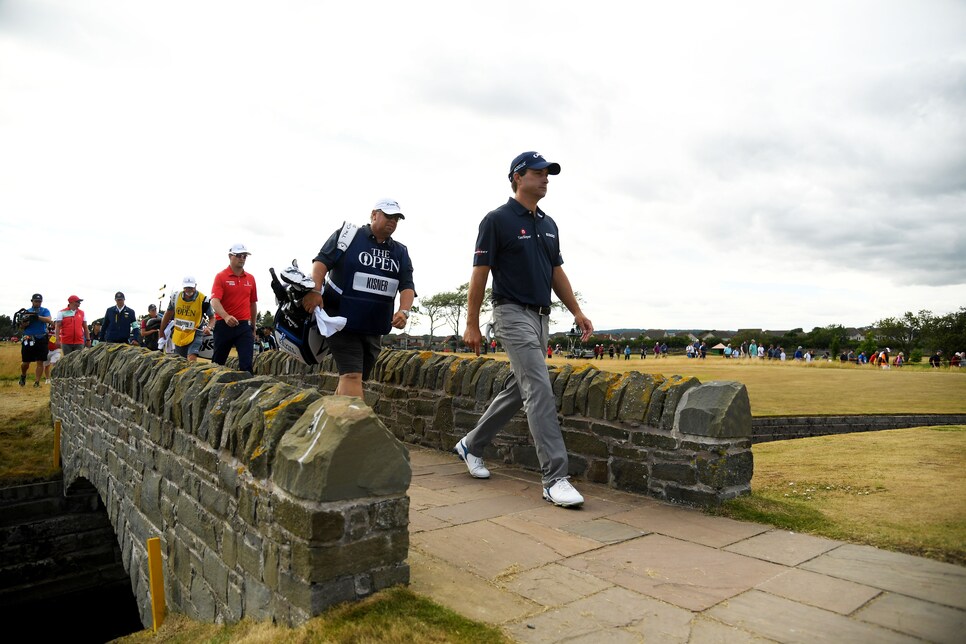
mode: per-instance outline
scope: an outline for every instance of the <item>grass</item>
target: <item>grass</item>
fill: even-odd
[[[397,587],[379,593],[358,603],[339,605],[295,629],[248,620],[232,625],[217,625],[194,622],[180,615],[170,615],[158,632],[144,631],[116,640],[128,644],[137,642],[186,643],[244,643],[279,642],[306,643],[311,642],[408,644],[414,642],[433,642],[503,644],[511,641],[498,629],[469,620],[406,589]]]
[[[797,532],[805,532],[966,565],[966,425],[915,428],[800,439],[754,445],[755,468],[751,495],[728,501],[712,513],[762,523]]]

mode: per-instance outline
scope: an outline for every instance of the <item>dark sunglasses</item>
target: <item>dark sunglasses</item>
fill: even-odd
[[[383,213],[384,216],[388,219],[392,220],[397,221],[402,218],[402,213],[390,214]]]

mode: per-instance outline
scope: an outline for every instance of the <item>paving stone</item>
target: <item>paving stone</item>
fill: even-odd
[[[468,569],[485,578],[492,579],[526,570],[559,560],[561,556],[545,545],[531,540],[508,528],[486,521],[481,521],[411,535],[411,550],[415,548],[458,567]]]
[[[425,510],[426,514],[453,524],[469,523],[516,512],[532,510],[543,506],[545,502],[541,499],[529,498],[513,495],[502,495],[481,499],[470,500],[464,503],[438,507]]]
[[[620,523],[603,518],[564,526],[563,529],[599,542],[608,544],[617,543],[642,536],[647,533],[622,523]]]
[[[519,619],[542,610],[540,606],[514,593],[495,588],[492,584],[470,572],[411,549],[408,560],[410,567],[410,590],[426,596],[466,617],[490,624],[498,624]]]
[[[585,521],[589,521],[624,512],[627,510],[626,506],[606,501],[593,501],[589,503],[586,500],[584,506],[577,508],[563,508],[545,502],[543,507],[528,512],[526,518],[531,521],[541,523],[553,527],[560,528]]]
[[[886,593],[856,613],[856,618],[935,642],[959,643],[964,641],[966,630],[966,612],[961,610],[891,593]]]
[[[867,624],[835,613],[799,603],[756,590],[752,590],[718,605],[707,612],[709,616],[724,622],[782,642],[794,643],[799,642],[810,644],[817,641],[838,642],[868,642],[878,644],[919,641],[904,635],[871,624]]]
[[[410,500],[410,508],[420,510],[462,502],[464,499],[459,496],[458,492],[452,489],[432,490],[411,484],[408,493]]]
[[[881,590],[849,581],[798,569],[790,569],[756,586],[760,590],[792,600],[845,615],[850,614],[881,593]]]
[[[643,508],[636,508],[625,513],[609,516],[612,520],[622,522],[648,532],[653,532],[716,548],[720,548],[770,530],[768,526],[737,521],[726,518],[707,515],[696,509],[671,506],[663,503]]]
[[[505,587],[518,594],[546,607],[554,607],[569,603],[596,593],[613,586],[612,584],[586,573],[579,572],[558,564],[554,563],[519,573],[505,582]]]
[[[578,536],[565,531],[527,520],[525,512],[512,515],[493,518],[492,522],[528,536],[534,540],[549,547],[562,556],[571,556],[597,548],[602,544],[598,541]]]
[[[434,449],[430,449],[417,446],[407,443],[407,447],[410,454],[410,462],[414,471],[418,468],[435,465],[452,463],[456,458],[455,454]]]
[[[726,550],[789,566],[795,566],[841,545],[839,542],[819,537],[780,530],[772,530],[738,542],[724,548]]]
[[[434,530],[452,525],[449,523],[428,515],[424,512],[414,510],[411,506],[409,516],[409,531],[411,535],[420,532]]]
[[[904,554],[885,551],[868,546],[844,545],[817,558],[802,564],[801,568],[856,582],[956,608],[966,609],[966,568]]]
[[[748,632],[727,624],[709,618],[702,614],[692,619],[690,642],[705,644],[761,644],[775,641]]]
[[[647,640],[662,642],[687,642],[690,630],[691,613],[622,588],[609,588],[596,594],[533,617],[507,625],[506,629],[512,637],[521,642],[540,643],[583,641],[587,642],[640,641],[640,633],[647,633]],[[627,633],[633,635],[633,639],[627,639]]]
[[[723,600],[743,592],[783,571],[783,567],[755,559],[659,535],[652,534],[619,544],[607,546],[563,561],[563,565],[586,572],[610,582],[690,610],[703,610]]]

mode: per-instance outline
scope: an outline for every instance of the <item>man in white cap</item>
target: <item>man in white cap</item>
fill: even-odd
[[[215,276],[211,294],[211,305],[215,313],[213,362],[224,365],[232,347],[236,349],[241,370],[252,372],[257,314],[257,293],[255,277],[245,271],[245,264],[250,252],[244,244],[234,244],[229,251],[229,266]]]
[[[184,276],[182,284],[182,290],[172,295],[161,323],[161,329],[166,329],[169,323],[173,318],[174,324],[171,335],[176,353],[190,362],[195,362],[201,350],[203,342],[203,336],[210,334],[206,326],[202,326],[204,317],[213,315],[212,308],[207,296],[197,290],[197,280],[192,276]]]
[[[382,337],[393,327],[401,329],[406,326],[415,295],[412,264],[406,246],[392,238],[399,221],[405,218],[397,201],[384,199],[374,205],[370,215],[370,223],[361,227],[346,223],[329,237],[313,261],[314,290],[303,297],[303,307],[311,314],[318,305],[329,315],[346,317],[347,323],[343,329],[328,338],[328,345],[341,375],[335,394],[363,397],[363,381],[368,379],[380,351]],[[399,308],[394,310],[395,297],[399,293]]]

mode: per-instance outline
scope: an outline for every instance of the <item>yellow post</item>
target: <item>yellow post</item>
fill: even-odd
[[[146,543],[147,547],[149,568],[149,580],[151,599],[153,626],[153,631],[157,632],[164,620],[166,611],[160,538],[156,537],[148,539]]]
[[[61,466],[60,451],[61,427],[61,421],[56,419],[54,427],[53,463],[54,470],[59,470]]]

